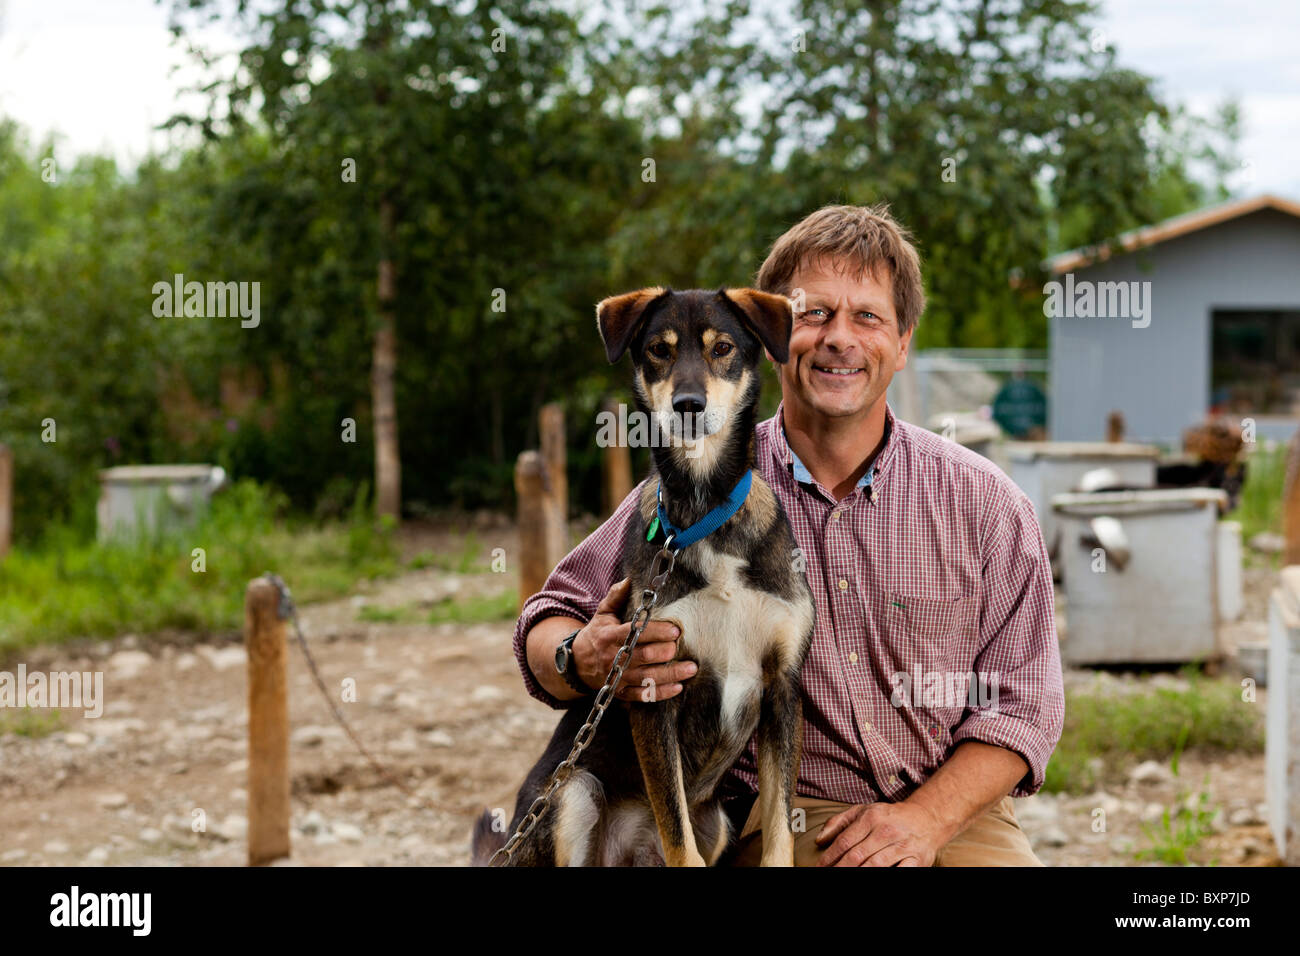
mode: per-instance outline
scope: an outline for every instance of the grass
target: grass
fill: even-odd
[[[515,619],[518,614],[518,596],[512,589],[500,594],[474,597],[460,600],[445,598],[435,604],[428,617],[428,624],[456,623],[467,624],[496,622]]]
[[[1169,864],[1186,866],[1190,862],[1188,851],[1198,846],[1203,838],[1213,832],[1213,823],[1216,813],[1209,805],[1209,777],[1207,773],[1194,804],[1189,805],[1189,794],[1180,787],[1174,805],[1175,811],[1166,806],[1157,825],[1143,824],[1142,829],[1152,846],[1134,854],[1138,861],[1152,860]],[[1179,736],[1171,762],[1171,771],[1176,778],[1179,772],[1179,761],[1190,732],[1190,726],[1185,724]],[[1209,865],[1216,865],[1218,860],[1212,860]]]
[[[1188,807],[1188,794],[1180,789],[1173,809],[1166,807],[1159,822],[1155,824],[1143,824],[1142,829],[1151,846],[1135,853],[1135,858],[1140,861],[1152,860],[1172,865],[1186,866],[1190,863],[1189,851],[1197,847],[1202,839],[1213,832],[1212,822],[1217,812],[1209,806],[1208,779],[1207,775],[1193,805]],[[1216,865],[1217,860],[1211,860],[1209,865]]]
[[[31,738],[42,737],[61,729],[63,725],[59,710],[24,707],[12,709],[0,709],[0,736],[11,734]]]
[[[467,574],[489,570],[480,557],[481,545],[476,532],[471,531],[464,538],[459,552],[440,554],[427,550],[421,551],[409,560],[407,566],[413,570],[431,568],[459,574]]]
[[[1189,685],[1186,690],[1162,687],[1128,693],[1074,693],[1067,699],[1064,732],[1046,770],[1044,791],[1080,794],[1092,792],[1106,780],[1116,778],[1132,760],[1165,759],[1185,748],[1208,752],[1262,753],[1264,740],[1263,714],[1257,704],[1243,703],[1239,685],[1233,680],[1204,678],[1192,667],[1182,672]]]
[[[1279,445],[1269,450],[1260,447],[1247,459],[1245,479],[1238,506],[1228,517],[1241,523],[1243,541],[1247,542],[1255,535],[1261,532],[1281,533],[1283,490],[1286,468],[1286,446]]]
[[[358,493],[348,521],[323,524],[284,520],[285,500],[253,482],[241,481],[217,496],[205,516],[190,529],[103,544],[82,539],[66,527],[52,529],[36,549],[13,552],[0,567],[0,652],[78,637],[108,637],[127,632],[145,633],[172,628],[205,631],[233,630],[242,626],[243,593],[249,580],[270,569],[283,577],[299,603],[342,595],[352,590],[359,578],[374,578],[401,570],[390,526],[376,526],[366,504],[364,489]],[[203,549],[201,571],[195,549]]]

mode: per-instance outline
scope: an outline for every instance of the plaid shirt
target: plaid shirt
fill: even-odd
[[[1037,793],[1063,725],[1064,699],[1049,560],[1031,503],[1000,469],[983,457],[929,431],[897,420],[887,405],[887,441],[861,483],[839,503],[799,465],[784,437],[782,410],[757,426],[757,468],[780,500],[790,520],[815,600],[816,622],[802,677],[804,731],[798,793],[848,803],[902,800],[928,779],[960,741],[977,740],[1017,752],[1031,768],[1011,792],[1012,797]],[[525,635],[539,620],[556,614],[588,621],[618,573],[624,528],[640,497],[637,487],[606,522],[559,563],[540,592],[525,602],[513,645],[529,694],[555,707],[568,707],[540,686],[526,664]],[[723,792],[757,792],[754,740],[724,781]],[[958,676],[979,672],[989,693],[968,695]]]

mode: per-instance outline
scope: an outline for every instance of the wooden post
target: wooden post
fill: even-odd
[[[517,495],[517,522],[519,538],[519,609],[529,597],[541,590],[552,567],[547,553],[547,513],[545,464],[539,451],[531,450],[519,454],[515,469],[515,487]]]
[[[613,513],[631,491],[633,487],[630,450],[628,446],[619,442],[616,435],[616,440],[602,450],[602,494],[603,516],[607,517]],[[619,404],[614,398],[607,398],[602,405],[602,410],[618,418]]]
[[[568,551],[567,509],[568,505],[564,414],[562,405],[551,402],[541,408],[539,416],[541,455],[545,466],[547,511],[546,530],[546,544],[549,569],[554,567]]]
[[[1107,418],[1107,442],[1112,443],[1118,443],[1124,441],[1125,425],[1125,420],[1122,412],[1115,410],[1110,412]]]
[[[1300,565],[1300,430],[1297,431],[1288,445],[1287,464],[1283,496],[1283,520],[1285,543],[1283,566]]]
[[[287,656],[286,625],[279,612],[280,592],[271,581],[264,577],[250,581],[246,592],[245,611],[245,635],[248,663],[249,704],[248,799],[248,861],[250,866],[262,865],[290,855],[289,725],[287,693]]]
[[[11,546],[12,532],[13,453],[6,445],[0,444],[0,561],[8,554]]]

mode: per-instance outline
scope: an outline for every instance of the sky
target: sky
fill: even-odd
[[[181,89],[194,80],[194,72],[166,29],[167,9],[152,0],[0,0],[0,113],[19,120],[39,143],[50,131],[59,134],[56,158],[88,151],[111,152],[127,165],[168,144],[168,134],[151,129],[176,112]],[[1105,41],[1117,49],[1119,62],[1156,78],[1161,95],[1205,114],[1228,95],[1236,96],[1243,111],[1244,133],[1240,146],[1243,168],[1230,183],[1239,195],[1274,192],[1300,201],[1300,57],[1295,49],[1300,37],[1300,1],[1286,0],[1105,0],[1098,26]],[[235,50],[235,39],[216,26],[203,36],[216,49]]]

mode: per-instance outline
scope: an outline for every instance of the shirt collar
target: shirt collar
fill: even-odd
[[[774,425],[772,448],[774,457],[781,466],[791,469],[792,475],[797,482],[810,484],[815,482],[806,467],[790,447],[784,431],[783,400],[778,406],[772,421]],[[900,441],[896,418],[890,406],[886,402],[885,444],[855,487],[868,489],[887,468]]]

